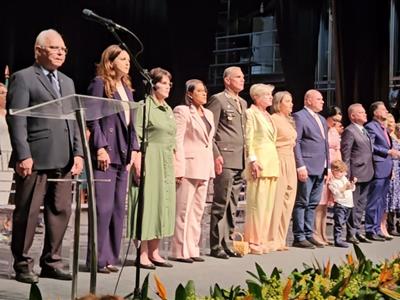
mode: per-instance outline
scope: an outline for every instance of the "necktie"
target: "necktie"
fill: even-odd
[[[239,113],[243,113],[242,112],[240,101],[238,98],[234,98],[234,100],[236,104],[237,108],[239,112]]]
[[[320,129],[322,137],[325,139],[325,134],[323,126],[321,121],[317,113],[314,113],[313,115]]]
[[[59,98],[61,97],[59,84],[58,81],[53,72],[49,72],[47,75],[48,78],[55,92],[56,92],[57,98]]]
[[[384,133],[385,138],[389,146],[391,145],[389,136],[385,127],[383,126],[382,125],[382,129]]]

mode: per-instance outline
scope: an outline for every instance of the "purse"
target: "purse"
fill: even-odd
[[[249,243],[246,241],[244,241],[244,239],[243,235],[239,232],[234,232],[232,236],[233,240],[233,248],[235,251],[236,252],[242,255],[246,255],[246,254],[250,253]],[[238,237],[240,238],[240,240],[234,239]]]

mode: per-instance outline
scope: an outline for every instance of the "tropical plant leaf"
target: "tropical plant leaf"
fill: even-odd
[[[329,294],[337,297],[338,295],[339,297],[339,293],[342,286],[345,280],[346,279],[343,279],[339,281],[330,289]],[[332,269],[332,273],[335,266],[336,268],[336,265],[334,265]]]
[[[261,283],[265,283],[268,279],[267,275],[262,268],[258,263],[255,263],[257,272],[259,276],[260,280]]]
[[[293,283],[291,279],[289,278],[283,290],[282,295],[282,300],[289,300],[290,292],[291,292],[292,284]]]
[[[157,291],[156,294],[163,300],[167,300],[167,293],[166,289],[164,285],[156,274],[153,275],[153,276],[156,283],[156,287]]]
[[[175,300],[186,300],[187,296],[186,291],[183,285],[181,284],[179,284],[175,292]]]
[[[332,269],[331,267],[330,279],[333,280],[337,280],[340,276],[340,271],[336,264],[333,264]]]
[[[279,280],[280,280],[280,275],[281,273],[277,267],[274,267],[273,271],[271,273],[271,278],[275,278],[274,277]]]
[[[328,278],[329,278],[330,272],[330,260],[328,257],[328,260],[325,266],[324,270],[323,277]]]
[[[353,244],[354,249],[355,253],[360,265],[363,265],[365,263],[366,259],[364,254],[361,249],[357,244]]]
[[[223,299],[223,293],[221,289],[218,284],[215,284],[214,289],[212,295],[213,298],[216,299]]]
[[[388,288],[381,287],[380,286],[379,291],[382,293],[387,296],[391,297],[393,299],[400,299],[400,294],[399,292],[388,289]]]
[[[195,297],[195,285],[193,280],[189,280],[186,285],[185,288],[185,290],[187,297]]]
[[[246,271],[247,273],[256,279],[261,282],[259,277],[257,275],[250,271]]]
[[[38,288],[37,284],[34,283],[32,284],[31,285],[29,299],[30,300],[42,300],[42,296],[39,287]]]
[[[256,299],[262,299],[262,286],[260,285],[256,282],[252,280],[248,279],[247,281],[246,279],[247,287],[248,285],[249,294],[254,295],[252,296]]]
[[[145,278],[142,285],[141,292],[141,300],[147,300],[148,298],[148,291],[149,281],[149,277],[150,273],[148,273]]]

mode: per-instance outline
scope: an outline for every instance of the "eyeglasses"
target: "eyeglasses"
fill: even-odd
[[[52,53],[61,52],[65,54],[69,53],[68,52],[68,49],[66,47],[54,46],[39,46],[43,49],[47,49],[47,50]]]

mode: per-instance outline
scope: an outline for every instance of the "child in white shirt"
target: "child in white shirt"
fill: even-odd
[[[353,206],[353,192],[355,189],[355,183],[357,182],[357,178],[354,178],[351,182],[346,178],[347,170],[347,166],[342,160],[336,160],[331,163],[331,170],[333,177],[329,182],[328,186],[333,195],[334,201],[334,245],[337,247],[341,247],[346,248],[350,245],[342,240],[342,230],[348,219]]]

